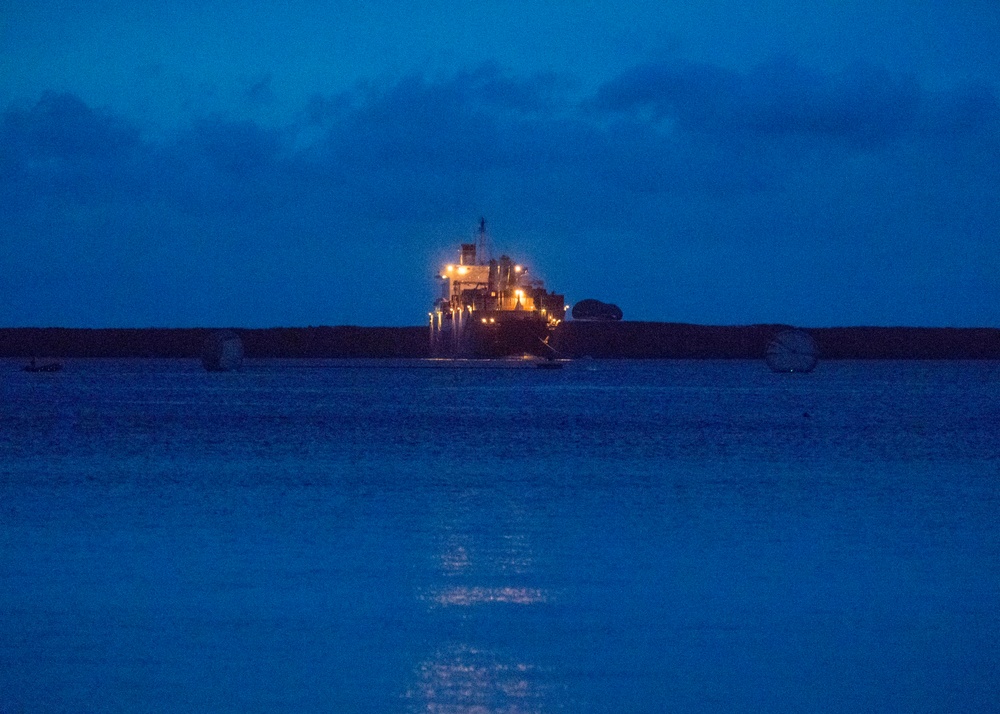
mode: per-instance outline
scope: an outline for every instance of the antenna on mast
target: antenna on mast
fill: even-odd
[[[477,240],[477,253],[480,264],[487,264],[492,259],[492,255],[488,236],[486,232],[486,219],[481,216]]]

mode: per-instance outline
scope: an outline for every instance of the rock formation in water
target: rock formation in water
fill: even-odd
[[[578,302],[573,306],[571,313],[574,320],[597,321],[620,321],[623,317],[623,311],[616,305],[602,302],[595,299],[585,299]]]

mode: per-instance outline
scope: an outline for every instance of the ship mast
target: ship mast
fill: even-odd
[[[477,263],[481,265],[487,265],[492,258],[488,237],[486,231],[486,221],[485,217],[481,217],[477,239]]]

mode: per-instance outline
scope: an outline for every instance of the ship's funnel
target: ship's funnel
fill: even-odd
[[[476,265],[476,244],[470,244],[462,243],[460,250],[460,265]]]

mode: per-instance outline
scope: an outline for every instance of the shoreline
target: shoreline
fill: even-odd
[[[608,359],[763,359],[768,342],[790,325],[710,326],[683,323],[567,321],[556,327],[550,343],[560,356],[571,358],[588,357]],[[100,357],[119,358],[200,358],[206,338],[223,328],[0,328],[0,358],[47,359]],[[800,328],[810,333],[816,342],[820,359],[1000,359],[1000,328],[841,327],[820,328]],[[431,356],[428,327],[321,327],[230,329],[242,339],[246,358],[421,358]]]

